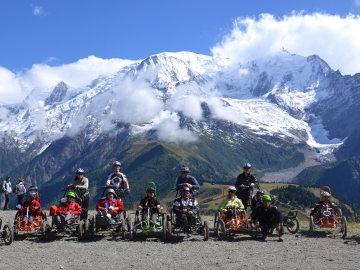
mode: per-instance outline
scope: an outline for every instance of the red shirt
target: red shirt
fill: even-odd
[[[28,215],[34,216],[41,215],[42,211],[41,212],[41,207],[40,203],[36,200],[32,200],[31,202],[25,201],[19,209],[19,212],[25,214],[26,214],[27,210],[26,207],[28,207],[29,208],[28,213]]]
[[[115,201],[115,206],[113,207],[117,207],[120,209],[118,210],[111,210],[109,211],[108,207],[111,206],[113,206],[113,200],[109,200],[105,199],[106,200],[101,200],[96,206],[96,210],[99,211],[99,207],[101,207],[105,208],[106,206],[106,202],[108,202],[107,207],[108,205],[107,209],[109,212],[113,212],[117,215],[119,210],[120,212],[124,210],[124,206],[121,200],[119,199],[113,199],[117,201]]]
[[[82,213],[82,209],[80,205],[78,203],[74,202],[64,202],[66,203],[61,204],[61,206],[57,209],[56,214],[66,214],[64,213],[69,212],[70,214],[79,215]]]

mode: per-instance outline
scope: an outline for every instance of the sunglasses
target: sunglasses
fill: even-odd
[[[250,169],[252,168],[249,167],[244,167],[245,170]]]

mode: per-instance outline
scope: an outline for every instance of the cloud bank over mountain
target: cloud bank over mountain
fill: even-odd
[[[312,14],[294,13],[280,18],[276,18],[270,14],[261,14],[259,18],[238,18],[234,23],[234,27],[230,34],[224,36],[222,42],[218,44],[211,49],[214,57],[221,60],[226,59],[230,62],[236,64],[244,64],[256,58],[265,57],[272,53],[277,52],[283,48],[292,53],[302,55],[309,55],[318,54],[331,66],[335,69],[339,69],[342,73],[349,74],[354,74],[360,72],[360,36],[356,33],[360,33],[360,17],[355,15],[350,14],[346,17],[318,13]]]

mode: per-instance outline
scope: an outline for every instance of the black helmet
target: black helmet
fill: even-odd
[[[152,187],[148,187],[147,190],[147,192],[154,192],[155,194],[155,189]]]
[[[113,164],[113,166],[121,166],[121,163],[119,161],[115,161]]]
[[[26,194],[26,196],[29,196],[33,198],[34,200],[36,197],[36,192],[34,191],[28,191]]]
[[[188,187],[184,187],[182,190],[183,193],[185,191],[190,192],[190,188]]]
[[[84,170],[82,168],[78,168],[76,171],[76,174],[84,174]]]
[[[182,167],[180,170],[180,172],[185,172],[189,173],[190,172],[188,167]]]

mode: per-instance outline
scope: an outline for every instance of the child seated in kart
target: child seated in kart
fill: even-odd
[[[200,208],[198,204],[198,203],[194,197],[190,197],[190,188],[185,186],[182,190],[182,196],[174,200],[173,206],[173,210],[176,215],[176,222],[179,226],[184,227],[195,224],[197,215],[199,212]]]
[[[110,219],[115,219],[119,213],[124,210],[124,206],[121,200],[122,199],[119,199],[115,198],[116,194],[114,190],[110,188],[110,189],[107,190],[106,197],[105,199],[101,199],[97,205],[96,206],[96,210],[98,211],[98,215],[101,216],[106,216]]]
[[[76,195],[73,191],[69,191],[67,194],[67,198],[66,202],[62,203],[61,203],[60,207],[56,210],[57,222],[62,224],[64,223],[69,224],[77,220],[80,216],[82,212],[82,209],[80,205],[75,201],[76,199]]]
[[[337,205],[336,207],[335,203],[331,202],[330,197],[330,193],[326,191],[323,191],[321,194],[323,198],[323,200],[318,202],[313,209],[310,214],[313,217],[316,212],[320,218],[322,214],[321,209],[327,206],[328,207],[332,209],[332,213],[331,214],[332,216],[336,214],[337,210]]]
[[[18,204],[16,207],[23,217],[22,221],[23,221],[24,225],[26,221],[26,218],[28,218],[28,223],[31,224],[36,216],[42,215],[42,212],[40,203],[35,199],[36,197],[36,192],[32,191],[26,193],[26,200],[22,205]],[[33,225],[37,225],[39,224],[35,224]]]
[[[252,199],[252,210],[254,211],[255,207],[256,209],[257,207],[262,205],[262,199],[264,195],[264,192],[262,190],[258,190],[256,193],[256,194]]]
[[[148,212],[142,211],[144,207],[149,207],[150,209],[151,221],[152,219],[155,223],[158,215],[158,212],[161,207],[160,202],[157,198],[155,194],[155,189],[152,187],[148,187],[147,190],[147,196],[142,199],[139,204],[137,208],[138,211],[141,212],[142,218],[142,220],[145,220],[147,213]]]
[[[239,199],[235,196],[236,188],[233,186],[231,186],[227,189],[228,193],[228,197],[223,200],[220,204],[218,208],[218,210],[223,214],[227,213],[226,214],[227,220],[231,220],[231,219],[235,218],[234,207],[236,207],[237,214],[238,218],[242,214],[239,212],[244,210],[244,206],[240,199]]]

